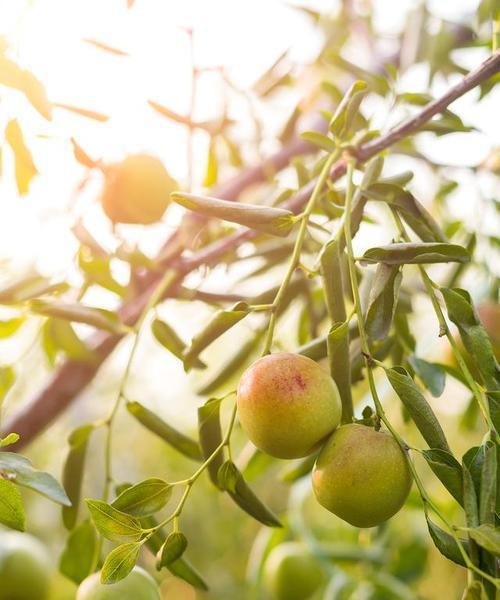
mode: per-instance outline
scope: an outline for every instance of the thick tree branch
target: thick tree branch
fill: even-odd
[[[22,436],[17,448],[27,444],[68,406],[92,379],[100,365],[85,365],[67,360],[55,373],[42,392],[4,424],[4,432],[15,431]],[[357,149],[354,154],[359,162],[363,162],[416,131],[434,116],[444,110],[455,100],[500,71],[500,52],[496,52],[477,68],[467,75],[440,98],[429,103],[417,114],[383,135]],[[181,257],[182,243],[174,238],[171,244],[174,249],[168,256],[170,266],[177,269],[179,282],[190,272],[201,266],[215,263],[243,242],[253,239],[258,234],[252,230],[242,229],[227,237],[211,244],[189,257]],[[287,165],[291,157],[309,149],[304,142],[297,140],[263,164],[245,171],[216,192],[220,198],[234,198],[248,186],[265,179],[268,175],[270,166],[277,170]],[[136,298],[122,308],[119,314],[125,322],[132,324],[137,319],[156,285],[156,277],[152,277],[150,285]],[[100,332],[93,337],[92,345],[102,362],[114,349],[121,337]],[[284,205],[297,213],[305,205],[316,182],[312,180]],[[345,160],[341,160],[332,167],[331,179],[336,180],[346,172]]]

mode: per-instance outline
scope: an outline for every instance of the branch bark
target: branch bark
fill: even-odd
[[[43,390],[8,420],[4,424],[3,433],[14,431],[22,437],[16,446],[16,450],[27,444],[62,412],[92,380],[102,362],[113,350],[122,337],[99,331],[92,339],[92,346],[100,359],[97,365],[87,365],[68,360],[58,368]],[[352,152],[359,162],[364,162],[405,137],[417,131],[425,123],[448,107],[452,102],[500,71],[500,51],[498,51],[453,86],[441,97],[429,103],[418,113],[383,135]],[[253,239],[258,233],[251,230],[243,229],[203,248],[190,257],[182,257],[183,237],[176,233],[165,246],[169,249],[165,262],[177,270],[179,282],[188,274],[202,265],[209,265],[219,260],[243,242]],[[310,150],[310,146],[301,140],[295,140],[291,144],[263,163],[245,171],[215,192],[219,198],[233,199],[249,186],[267,178],[270,167],[279,170],[288,164],[292,157]],[[140,314],[155,287],[158,275],[151,277],[151,282],[143,292],[120,310],[120,316],[127,324],[133,324]],[[314,179],[283,205],[298,213],[309,198],[315,184]],[[340,159],[333,167],[330,175],[332,180],[336,180],[346,173],[346,162]]]

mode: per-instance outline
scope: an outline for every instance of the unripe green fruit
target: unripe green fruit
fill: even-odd
[[[133,155],[126,158],[121,162],[110,166],[105,170],[105,182],[101,197],[102,208],[107,216],[115,223],[150,224],[160,220],[169,202],[170,193],[176,189],[177,185],[167,172],[160,160],[149,155]]]
[[[273,600],[306,600],[312,596],[325,581],[325,574],[318,560],[308,553],[302,544],[295,542],[289,542],[280,545],[273,549],[266,561],[264,569],[264,581],[266,589]]]
[[[373,527],[392,517],[403,505],[411,488],[412,479],[406,456],[395,439],[388,434],[360,424],[347,424],[335,431],[323,448],[316,462],[312,476],[314,492],[319,503],[333,513],[354,526],[361,527]]]
[[[341,403],[336,385],[327,372],[314,361],[304,356],[287,353],[276,353],[264,357],[252,364],[242,376],[238,385],[237,400],[239,418],[242,426],[249,438],[257,447],[270,455],[280,458],[299,458],[311,454],[338,425],[341,417]]]
[[[38,539],[26,533],[9,531],[0,533],[0,600],[47,600],[49,592],[51,565],[46,548]]]
[[[146,571],[141,568],[136,566],[125,578],[114,584],[100,584],[100,573],[95,573],[86,578],[80,585],[77,592],[76,600],[161,600],[159,589],[155,581]]]

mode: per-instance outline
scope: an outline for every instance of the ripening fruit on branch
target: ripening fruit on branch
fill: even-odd
[[[114,584],[100,584],[100,573],[95,573],[86,578],[80,585],[77,592],[76,600],[161,600],[160,591],[155,581],[146,571],[141,568],[136,566],[125,578]]]
[[[168,173],[159,159],[148,155],[139,154],[130,156],[118,163],[108,166],[104,169],[105,180],[100,200],[105,213],[113,223],[150,224],[160,220],[169,202],[170,193],[177,189],[177,183]]]
[[[311,454],[338,425],[341,417],[341,404],[337,387],[328,373],[314,361],[304,356],[283,352],[266,356],[253,363],[242,376],[238,385],[237,396],[238,414],[242,426],[251,441],[260,449],[272,456],[287,459],[303,457]]]
[[[312,475],[313,489],[318,502],[328,510],[352,525],[359,527],[372,527],[378,525],[393,516],[403,506],[411,487],[412,479],[406,456],[395,439],[387,433],[359,424],[348,424],[337,429],[326,443],[317,460]]]
[[[47,600],[49,592],[51,565],[46,548],[38,539],[26,533],[14,532],[0,532],[0,600]]]
[[[264,569],[264,584],[272,600],[306,600],[312,597],[325,580],[325,574],[319,561],[309,553],[302,544],[295,542],[286,542],[273,549],[266,561]]]

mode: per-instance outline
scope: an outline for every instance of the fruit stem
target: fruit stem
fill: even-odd
[[[329,155],[322,169],[310,198],[303,212],[300,216],[300,224],[291,259],[287,270],[273,302],[271,315],[265,343],[262,355],[270,354],[278,312],[293,274],[295,270],[298,266],[310,216],[321,193],[327,181],[334,163],[340,155],[341,149],[338,148]]]

